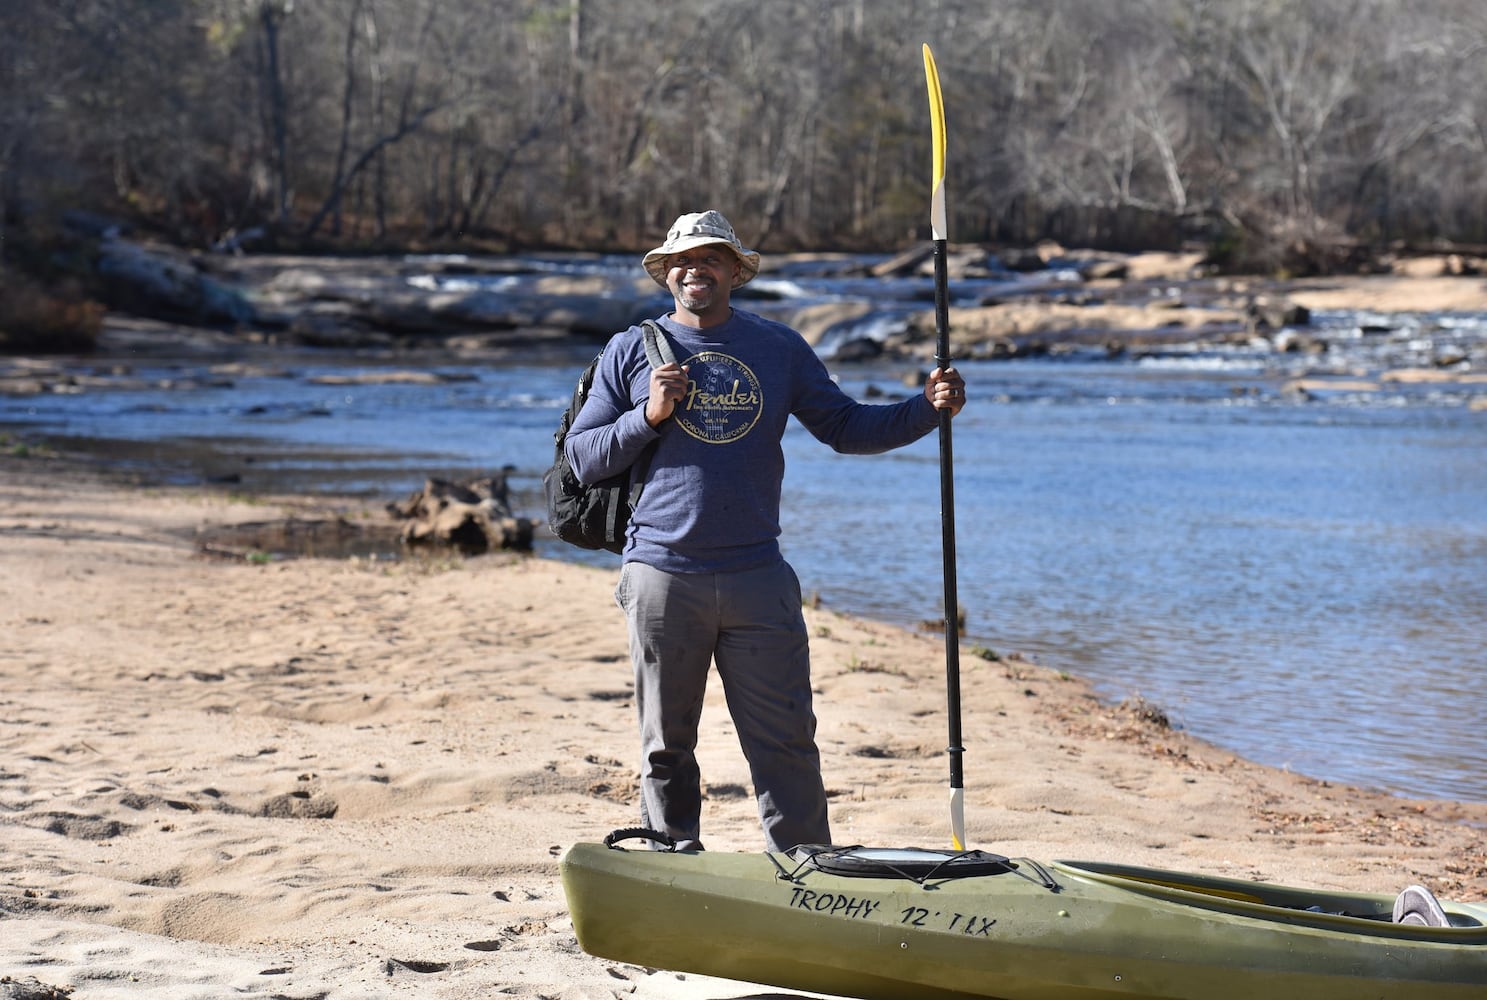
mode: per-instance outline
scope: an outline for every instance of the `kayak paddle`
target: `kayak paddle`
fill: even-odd
[[[955,850],[965,850],[963,755],[961,728],[959,663],[959,617],[956,584],[952,437],[950,412],[942,409],[939,413],[939,441],[948,728],[952,841]],[[935,364],[942,370],[950,366],[948,318],[947,235],[945,188],[946,156],[946,132],[940,81],[932,51],[927,43],[922,46],[929,100],[933,143],[933,168],[930,212],[934,253],[936,345]]]

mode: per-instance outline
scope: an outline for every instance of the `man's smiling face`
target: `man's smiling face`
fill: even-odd
[[[688,324],[701,326],[727,318],[730,312],[731,288],[741,268],[736,257],[726,246],[705,245],[672,255],[667,260],[667,285],[674,297],[679,312],[684,312],[697,321]],[[681,315],[679,319],[688,323],[689,316]]]

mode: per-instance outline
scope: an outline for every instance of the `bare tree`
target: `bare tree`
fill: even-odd
[[[437,5],[431,4],[421,10],[414,35],[414,44],[400,64],[401,88],[397,121],[384,130],[367,134],[355,158],[347,162],[347,148],[350,143],[357,73],[354,42],[362,12],[360,2],[353,0],[347,17],[346,46],[346,83],[339,143],[334,166],[322,204],[305,226],[304,236],[313,237],[327,217],[338,212],[349,184],[386,150],[420,131],[432,117],[459,105],[466,96],[451,85],[447,75],[432,83],[420,80],[420,70],[428,55],[439,55],[441,35],[437,30],[439,11]],[[379,63],[375,76],[381,78],[384,69]]]
[[[264,131],[271,150],[275,221],[282,223],[288,219],[292,194],[289,153],[289,111],[281,56],[280,35],[283,22],[293,8],[293,0],[259,0],[256,15],[259,29],[257,50],[259,77],[263,93],[261,104]]]

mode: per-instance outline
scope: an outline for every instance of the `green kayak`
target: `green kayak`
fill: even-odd
[[[1163,870],[1094,862],[1015,860],[979,851],[801,847],[787,855],[635,850],[583,842],[566,851],[560,868],[578,942],[591,955],[641,965],[802,990],[881,1000],[969,997],[1036,1000],[1144,997],[1196,1000],[1418,1000],[1487,998],[1487,904],[1440,903],[1416,887],[1398,897],[1321,891]],[[620,831],[607,844],[639,835],[640,831]]]

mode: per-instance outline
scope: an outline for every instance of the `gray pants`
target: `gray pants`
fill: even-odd
[[[641,821],[644,826],[673,836],[682,850],[700,850],[701,775],[694,753],[710,664],[715,661],[744,755],[750,770],[768,850],[785,850],[803,843],[830,843],[826,800],[815,737],[808,645],[798,578],[784,560],[761,569],[726,574],[671,574],[634,561],[624,564],[614,596],[628,617],[641,737]]]

